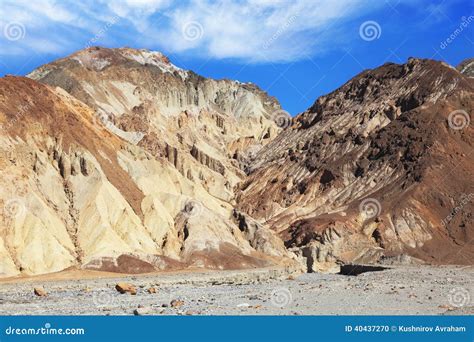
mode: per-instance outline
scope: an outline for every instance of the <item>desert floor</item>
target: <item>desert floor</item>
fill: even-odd
[[[248,271],[231,271],[164,273],[148,275],[120,276],[110,274],[66,272],[48,276],[6,280],[0,281],[0,315],[131,315],[136,314],[155,315],[367,315],[474,314],[474,267],[438,266],[392,266],[388,269],[361,273],[357,275],[327,274],[305,274],[295,277],[288,277],[282,269],[264,269]],[[126,282],[136,286],[137,295],[121,294],[114,288],[118,282]],[[34,294],[34,287],[43,287],[48,296],[41,297]],[[147,292],[152,286],[157,293]]]

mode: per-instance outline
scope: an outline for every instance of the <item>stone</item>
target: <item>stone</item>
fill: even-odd
[[[137,292],[136,287],[130,284],[126,283],[118,283],[117,285],[116,283],[115,289],[122,294],[128,293],[132,295],[136,295]]]
[[[35,287],[34,289],[34,293],[36,296],[43,297],[47,296],[47,293],[43,287]]]
[[[184,305],[184,301],[177,299],[175,299],[170,302],[171,307],[176,308],[178,308]]]
[[[135,309],[133,313],[138,316],[144,315],[148,315],[152,313],[152,309],[151,307],[147,307],[139,306],[139,307]]]
[[[450,305],[445,304],[443,305],[439,305],[438,308],[447,310],[448,311],[454,311],[455,309],[454,307]]]

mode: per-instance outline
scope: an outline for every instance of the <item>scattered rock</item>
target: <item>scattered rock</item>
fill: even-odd
[[[47,296],[47,293],[43,287],[35,287],[34,289],[34,293],[36,296],[43,297]]]
[[[438,308],[442,309],[446,309],[447,311],[451,311],[455,310],[455,308],[449,305],[445,304],[443,305],[439,305]]]
[[[117,291],[121,293],[121,294],[128,293],[132,295],[136,295],[137,291],[135,287],[135,286],[132,285],[127,283],[118,283],[115,287]]]
[[[147,292],[150,294],[155,294],[156,292],[156,288],[152,287],[148,288]]]
[[[145,307],[139,306],[138,308],[134,310],[134,315],[140,316],[143,315],[147,315],[151,313],[152,312],[152,308],[150,307]]]
[[[178,308],[184,305],[184,301],[176,299],[175,299],[170,302],[171,307],[176,308]]]

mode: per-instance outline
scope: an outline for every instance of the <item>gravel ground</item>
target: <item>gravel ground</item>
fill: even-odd
[[[118,278],[48,281],[29,280],[18,283],[0,283],[0,315],[133,315],[137,308],[140,314],[163,315],[348,315],[393,315],[474,314],[474,267],[401,266],[375,272],[365,272],[356,276],[335,274],[304,274],[294,278],[288,278],[283,270],[265,269],[254,271],[222,271],[216,272],[135,276]],[[121,294],[114,287],[119,282],[128,282],[137,288],[137,295]],[[36,296],[32,290],[40,285],[49,293],[44,297]],[[156,293],[147,293],[150,287],[156,288]],[[169,304],[174,300],[175,306]]]

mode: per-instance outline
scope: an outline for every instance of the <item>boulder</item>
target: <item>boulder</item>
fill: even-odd
[[[171,307],[178,308],[184,305],[184,301],[177,299],[175,299],[170,302]]]
[[[46,297],[47,295],[47,293],[43,287],[35,287],[34,290],[34,294],[37,296],[42,297]]]
[[[152,308],[151,307],[147,307],[139,306],[138,308],[134,310],[134,315],[136,315],[138,316],[151,314],[152,310]]]
[[[118,283],[115,287],[117,291],[121,293],[122,294],[128,293],[132,295],[136,295],[137,292],[136,287],[130,284],[126,283]]]

